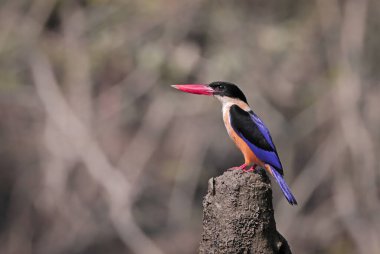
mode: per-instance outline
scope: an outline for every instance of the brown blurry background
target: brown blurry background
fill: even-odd
[[[208,179],[242,162],[242,157],[228,138],[222,123],[219,103],[211,98],[180,93],[171,88],[171,84],[224,80],[237,83],[246,94],[252,108],[269,126],[285,168],[285,176],[299,202],[297,207],[289,206],[277,186],[273,186],[275,213],[278,229],[288,240],[294,253],[380,253],[380,179],[379,175],[380,125],[380,2],[376,0],[269,0],[221,1],[195,0],[191,1],[53,0],[2,0],[0,7],[0,253],[28,254],[173,253],[196,254],[201,235],[202,197],[206,192]]]

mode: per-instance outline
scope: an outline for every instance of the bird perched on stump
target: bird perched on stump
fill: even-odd
[[[193,84],[173,85],[173,87],[184,92],[195,94],[213,96],[217,98],[222,104],[223,120],[228,133],[231,138],[244,156],[245,162],[240,166],[231,169],[242,170],[246,172],[253,171],[256,166],[260,166],[272,175],[279,185],[288,202],[292,205],[296,205],[297,202],[290,189],[283,178],[283,168],[276,149],[269,131],[262,120],[253,112],[249,105],[243,92],[234,84],[227,82],[218,81],[207,84]],[[249,165],[250,167],[246,170]]]

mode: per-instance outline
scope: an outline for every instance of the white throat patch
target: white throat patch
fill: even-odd
[[[214,97],[215,97],[221,102],[223,106],[223,110],[225,110],[232,106],[233,105],[237,105],[243,109],[244,110],[249,111],[250,109],[250,108],[247,103],[244,102],[240,100],[235,98],[231,98],[226,96],[215,95]]]

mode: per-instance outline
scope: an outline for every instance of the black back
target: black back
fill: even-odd
[[[257,125],[253,122],[251,118],[250,113],[242,109],[237,105],[233,105],[230,109],[230,116],[231,124],[234,129],[239,132],[248,140],[257,147],[267,151],[275,151],[271,144],[267,141],[265,137]]]
[[[214,95],[225,96],[232,98],[240,99],[246,103],[247,103],[247,100],[244,94],[235,84],[227,82],[220,81],[216,81],[209,84],[210,87],[214,89]]]
[[[273,167],[283,176],[283,171],[281,163],[269,132],[265,126],[261,126],[257,122],[252,119],[252,116],[257,117],[253,112],[248,112],[242,109],[237,105],[232,105],[230,108],[230,120],[232,128],[236,131],[238,135],[246,140],[254,146],[248,145],[260,160],[271,165]],[[259,150],[266,151],[263,153]]]

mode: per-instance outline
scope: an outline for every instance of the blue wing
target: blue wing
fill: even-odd
[[[252,111],[249,112],[249,113],[252,120],[256,124],[260,131],[264,136],[266,140],[271,146],[274,150],[276,150],[275,146],[273,142],[272,138],[268,129],[260,118]]]
[[[242,109],[238,105],[233,105],[230,109],[230,122],[232,127],[237,134],[245,141],[256,156],[263,162],[268,164],[274,168],[283,176],[283,170],[282,165],[277,153],[276,148],[273,142],[268,129],[262,121],[257,115],[252,112],[248,112]]]

